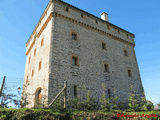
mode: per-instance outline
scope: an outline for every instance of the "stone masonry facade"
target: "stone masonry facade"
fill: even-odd
[[[46,106],[51,102],[60,91],[63,87],[64,81],[67,81],[67,99],[71,99],[75,97],[75,95],[80,96],[82,100],[86,98],[86,92],[82,89],[84,88],[87,90],[91,91],[93,97],[97,101],[97,105],[100,105],[100,98],[104,91],[102,84],[104,84],[107,97],[113,97],[118,96],[118,101],[123,102],[127,101],[128,97],[128,93],[135,91],[141,98],[144,92],[143,87],[141,81],[139,70],[135,53],[134,49],[135,45],[134,39],[135,35],[129,32],[95,16],[71,5],[60,0],[51,0],[47,6],[28,41],[26,45],[26,65],[25,70],[24,81],[23,96],[30,102],[25,107],[32,108],[35,104],[35,99],[39,99],[40,103]],[[132,90],[130,89],[132,85]]]

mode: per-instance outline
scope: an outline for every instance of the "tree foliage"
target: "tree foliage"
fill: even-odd
[[[4,85],[1,96],[1,107],[4,108],[9,108],[10,107],[9,104],[11,104],[11,103],[16,106],[19,106],[20,104],[20,100],[16,99],[19,97],[15,94],[11,93],[11,91],[7,89],[7,87],[5,83]]]

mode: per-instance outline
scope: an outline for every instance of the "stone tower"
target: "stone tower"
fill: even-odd
[[[86,93],[82,89],[90,90],[98,105],[99,105],[99,100],[104,90],[102,84],[106,87],[105,91],[108,98],[118,96],[120,101],[127,101],[131,85],[132,87],[132,91],[136,91],[136,93],[142,96],[144,91],[142,85],[134,49],[135,44],[134,39],[135,35],[109,22],[108,14],[103,12],[101,15],[102,19],[82,10],[60,0],[51,0],[47,6],[35,28],[30,37],[26,45],[26,63],[24,79],[23,97],[30,103],[25,106],[30,108],[39,103],[43,104],[46,106],[51,102],[63,87],[64,81],[67,81],[67,99],[71,99],[78,95],[81,96],[81,99],[85,99]]]

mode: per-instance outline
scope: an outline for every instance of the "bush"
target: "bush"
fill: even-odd
[[[107,98],[105,92],[106,88],[105,88],[104,84],[102,84],[103,90],[104,90],[102,95],[100,99],[101,103],[101,110],[104,111],[110,111],[110,106],[111,106],[109,98]]]
[[[139,105],[137,98],[137,95],[135,93],[135,91],[131,93],[129,93],[129,97],[128,102],[129,110],[134,111],[139,111],[140,110]]]
[[[69,108],[76,110],[95,110],[96,106],[94,98],[91,97],[91,93],[88,89],[87,96],[86,100],[82,101],[81,100],[79,95],[79,97],[75,97],[74,99],[68,101],[67,103]]]
[[[146,103],[147,101],[146,106],[148,111],[152,111],[153,109],[153,103],[151,101],[147,100]]]

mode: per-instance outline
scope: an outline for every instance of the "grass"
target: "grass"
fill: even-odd
[[[76,118],[77,119],[91,117],[89,118],[97,120],[100,119],[116,119],[120,120],[124,118],[117,118],[117,114],[120,113],[122,113],[126,115],[131,115],[135,114],[141,116],[142,114],[146,115],[150,115],[155,114],[158,116],[157,119],[157,120],[160,119],[160,111],[151,111],[133,112],[129,112],[117,110],[107,112],[101,111],[75,111],[69,110],[61,112],[61,111],[49,109],[30,109],[26,108],[18,109],[14,109],[0,108],[0,120],[13,120],[11,119],[20,120],[31,120],[29,119],[35,120],[39,119],[41,120],[45,119],[50,120],[58,119],[57,120],[65,119],[64,120],[72,119],[71,120]],[[156,118],[150,118],[154,120],[154,119],[156,120]],[[93,117],[95,118],[92,118]]]

